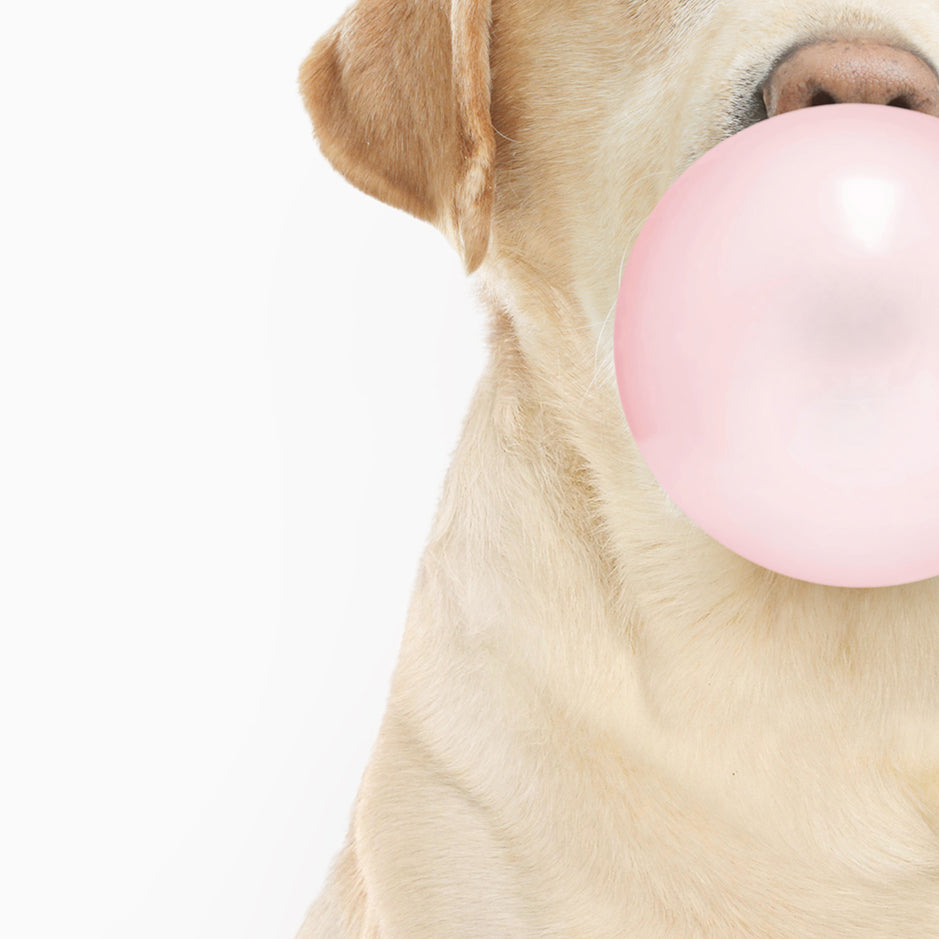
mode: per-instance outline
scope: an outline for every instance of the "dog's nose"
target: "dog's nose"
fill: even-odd
[[[764,83],[763,96],[768,118],[800,108],[839,103],[871,103],[917,110],[939,117],[939,79],[931,67],[916,54],[893,46],[867,41],[820,41],[797,48],[776,66]]]

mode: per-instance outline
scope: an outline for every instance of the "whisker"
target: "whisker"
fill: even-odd
[[[494,132],[504,139],[519,145],[519,141],[509,137],[493,125]]]

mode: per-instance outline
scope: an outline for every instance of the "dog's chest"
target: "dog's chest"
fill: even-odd
[[[511,859],[502,874],[522,901],[532,936],[739,939],[798,937],[939,938],[939,769],[924,751],[907,749],[904,765],[839,746],[829,732],[799,741],[788,736],[723,748],[690,739],[679,731],[655,745],[634,725],[632,751],[605,732],[589,733],[582,724],[567,726],[555,713],[540,728],[530,724],[528,741],[506,741],[501,767],[524,768],[525,784],[499,789],[495,776],[488,781],[493,803],[489,813]]]
[[[934,747],[848,748],[831,730],[801,739],[767,730],[765,741],[751,734],[746,741],[720,749],[705,736],[687,752],[666,743],[660,751],[648,748],[648,774],[638,773],[614,797],[626,806],[631,825],[616,850],[633,866],[631,881],[657,885],[649,890],[650,906],[683,911],[702,911],[700,926],[702,936],[939,936],[939,766]],[[690,930],[697,923],[694,916],[686,924]],[[928,732],[913,734],[920,742]]]
[[[920,794],[909,788],[856,787],[853,803],[848,790],[806,793],[778,799],[777,818],[756,820],[749,812],[723,814],[705,795],[671,787],[653,774],[634,770],[626,786],[613,787],[607,774],[592,776],[582,790],[595,800],[554,821],[554,853],[540,852],[541,871],[529,883],[532,912],[538,911],[536,935],[668,937],[741,937],[879,937],[939,937],[939,835],[934,824],[937,813],[935,775]],[[566,923],[565,929],[552,931],[551,924]]]

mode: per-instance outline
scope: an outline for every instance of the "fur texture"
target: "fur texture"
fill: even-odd
[[[612,357],[612,314],[623,261],[643,221],[671,182],[699,155],[741,126],[762,77],[795,41],[864,37],[916,48],[931,64],[939,60],[939,5],[923,0],[491,0],[374,0],[360,0],[303,64],[300,83],[323,151],[356,186],[439,226],[461,252],[490,321],[490,363],[477,388],[420,566],[384,721],[359,792],[345,847],[299,935],[304,939],[562,939],[939,937],[939,581],[886,588],[833,588],[785,578],[736,556],[691,524],[657,485],[635,448],[618,401]]]

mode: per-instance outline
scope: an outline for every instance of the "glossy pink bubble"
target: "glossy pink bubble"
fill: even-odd
[[[622,405],[638,449],[658,482],[691,521],[728,548],[761,566],[801,580],[836,586],[875,587],[913,582],[939,574],[939,119],[916,112],[878,105],[842,104],[796,110],[753,125],[704,154],[667,191],[638,235],[623,273],[615,323],[615,365]]]

